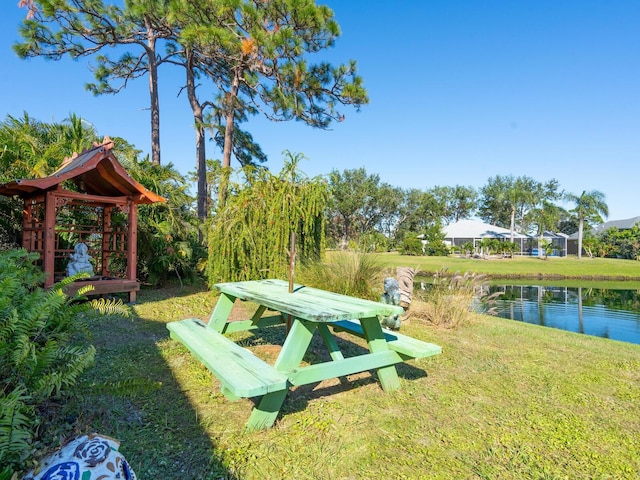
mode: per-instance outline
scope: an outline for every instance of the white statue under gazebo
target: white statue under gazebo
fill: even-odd
[[[70,254],[70,259],[66,270],[68,276],[72,276],[78,273],[87,273],[90,277],[94,275],[93,265],[91,263],[91,258],[88,252],[88,248],[85,243],[79,242],[74,246],[74,253]]]

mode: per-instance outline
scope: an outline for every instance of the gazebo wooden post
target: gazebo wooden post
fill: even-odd
[[[130,199],[129,203],[128,214],[127,251],[127,279],[132,280],[136,280],[137,274],[137,207],[136,203]],[[129,302],[132,303],[136,300],[136,291],[129,291]]]
[[[34,211],[34,203],[42,199],[42,195],[40,195],[37,200],[25,199],[24,204],[22,227],[22,246],[25,250],[30,251],[38,250],[43,246],[38,244],[40,240],[36,230],[37,226]]]
[[[43,238],[43,270],[46,275],[44,284],[45,288],[51,286],[54,282],[55,239],[56,200],[56,195],[54,190],[46,193],[45,204],[45,212]]]
[[[113,207],[105,205],[103,209],[102,228],[102,257],[101,274],[104,278],[110,275],[108,267],[112,239],[111,214]]]

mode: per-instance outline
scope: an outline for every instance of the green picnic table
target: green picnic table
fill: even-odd
[[[441,347],[396,332],[383,330],[380,324],[380,318],[404,312],[402,307],[352,297],[296,284],[290,294],[288,281],[270,279],[264,280],[224,283],[213,285],[221,294],[207,325],[199,319],[187,319],[167,324],[172,338],[184,344],[221,382],[223,394],[230,399],[261,397],[251,414],[246,425],[246,430],[266,429],[273,425],[283,404],[290,386],[304,385],[375,369],[383,391],[388,392],[398,389],[400,385],[395,365],[410,359],[426,357],[441,353]],[[251,330],[286,322],[290,320],[290,328],[275,364],[271,366],[224,335],[233,332]],[[345,357],[336,342],[333,332],[346,332],[367,340],[368,352],[360,355]],[[328,348],[331,360],[311,365],[300,365],[316,330]],[[249,301],[259,305],[250,320],[229,321],[229,316],[236,300]]]

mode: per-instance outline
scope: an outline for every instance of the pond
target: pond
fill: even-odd
[[[502,292],[495,304],[490,305],[495,308],[499,317],[616,340],[640,344],[640,288],[635,281],[626,288],[598,288],[590,286],[530,285],[514,285],[506,282],[485,287],[491,292]]]

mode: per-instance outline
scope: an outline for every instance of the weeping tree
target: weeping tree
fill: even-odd
[[[297,257],[302,262],[319,260],[324,249],[325,208],[328,198],[328,188],[325,182],[319,178],[309,179],[298,171],[298,164],[304,155],[285,152],[286,159],[282,170],[277,176],[263,169],[244,168],[246,183],[231,186],[227,203],[219,211],[210,228],[209,237],[208,277],[211,284],[223,281],[236,281],[265,278],[286,278],[288,271],[290,233],[295,231]]]

